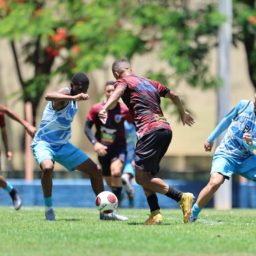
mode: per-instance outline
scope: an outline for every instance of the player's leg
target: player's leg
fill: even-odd
[[[146,225],[153,225],[160,224],[163,222],[163,218],[161,213],[160,211],[160,207],[158,203],[158,199],[156,193],[155,193],[150,190],[144,189],[145,197],[146,195],[147,200],[150,210],[150,214],[148,218],[144,223]]]
[[[57,153],[55,157],[56,161],[63,165],[65,167],[70,171],[78,170],[88,175],[90,179],[92,188],[95,194],[96,195],[97,195],[104,190],[102,175],[96,164],[90,159],[88,155],[78,148],[70,143],[65,144],[67,145],[61,147],[61,148]]]
[[[120,158],[116,158],[112,160],[110,165],[111,179],[111,187],[112,191],[116,196],[119,202],[121,202],[122,184],[122,182],[121,177],[124,164],[123,160],[120,159]]]
[[[195,204],[193,205],[190,220],[190,222],[194,222],[198,217],[203,207],[205,207],[207,204],[212,198],[214,194],[219,188],[223,183],[225,179],[231,177],[234,171],[237,167],[237,165],[232,161],[228,160],[228,159],[218,155],[215,155],[213,158],[211,172],[211,176],[209,181],[207,185],[203,188],[199,194]]]
[[[139,139],[136,146],[136,159],[135,163],[136,167],[136,182],[142,186],[144,190],[148,190],[155,193],[159,193],[163,194],[179,203],[184,215],[184,223],[187,223],[191,212],[191,209],[194,196],[190,193],[183,193],[174,188],[170,186],[162,179],[154,176],[159,172],[159,164],[162,158],[167,150],[172,138],[172,134],[170,130],[161,129],[146,135]]]
[[[55,152],[51,149],[51,147],[48,143],[44,142],[40,142],[35,145],[32,146],[33,156],[34,154],[35,159],[40,167],[41,171],[41,183],[43,192],[45,207],[45,216],[46,220],[53,221],[55,220],[55,214],[53,209],[52,196],[52,180],[54,165],[54,156]]]
[[[95,194],[96,195],[97,195],[104,190],[103,179],[101,171],[99,169],[95,163],[89,158],[88,159],[83,162],[83,163],[76,167],[76,169],[88,175],[90,179],[92,188]]]
[[[52,160],[43,160],[40,165],[41,171],[41,183],[44,197],[45,209],[45,216],[46,220],[53,221],[55,220],[55,214],[53,209],[52,196],[52,179],[53,175],[54,163]]]
[[[192,208],[192,212],[191,214],[190,221],[193,222],[197,219],[203,207],[205,207],[207,204],[212,198],[214,194],[218,189],[224,181],[225,179],[223,175],[218,173],[213,173],[211,176],[209,181],[207,185],[201,190],[195,203]]]
[[[16,189],[14,189],[10,182],[6,181],[3,176],[0,176],[0,187],[1,187],[8,192],[12,200],[14,208],[17,210],[19,210],[20,209],[22,205],[22,201]]]

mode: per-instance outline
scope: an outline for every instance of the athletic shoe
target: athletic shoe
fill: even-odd
[[[144,225],[158,225],[162,223],[163,222],[163,218],[160,212],[160,210],[156,210],[152,212],[150,213],[152,214],[150,214],[148,219],[144,222]]]
[[[15,210],[19,210],[20,209],[22,205],[22,201],[18,193],[15,189],[12,189],[10,193],[9,193],[11,197],[13,204],[13,205],[15,209]]]
[[[111,212],[113,213],[100,213],[100,220],[104,220],[117,221],[127,221],[128,219],[128,217],[116,214],[117,213]]]
[[[197,217],[194,217],[191,215],[188,222],[191,223],[196,222],[197,221]]]
[[[50,208],[45,211],[45,216],[46,220],[51,221],[55,221],[55,214],[53,208]]]
[[[183,214],[183,221],[184,223],[188,223],[191,213],[193,200],[194,199],[194,195],[191,193],[183,193],[180,201],[179,204],[182,210]]]

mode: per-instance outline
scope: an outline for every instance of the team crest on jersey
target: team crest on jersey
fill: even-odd
[[[122,115],[115,115],[114,119],[116,123],[120,123],[122,119]]]

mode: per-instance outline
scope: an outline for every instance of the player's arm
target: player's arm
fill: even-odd
[[[106,122],[107,116],[107,112],[111,107],[113,105],[117,104],[118,101],[124,93],[124,92],[126,88],[125,86],[117,86],[114,91],[109,98],[103,107],[99,112],[99,117],[102,123],[105,124]]]
[[[87,137],[92,144],[96,153],[100,156],[105,156],[107,153],[107,147],[99,142],[97,140],[94,135],[92,131],[92,127],[94,123],[93,121],[87,119],[85,122],[84,128],[84,132]],[[90,112],[89,113],[90,115]]]
[[[169,91],[166,92],[165,97],[170,99],[174,104],[177,108],[179,114],[182,121],[183,125],[188,124],[186,125],[192,126],[194,124],[194,120],[192,116],[185,110],[183,105],[181,101],[179,96],[175,93],[174,92],[169,90]]]
[[[93,121],[87,120],[85,122],[84,128],[84,132],[87,137],[92,144],[93,145],[94,145],[98,142],[94,135],[92,131]]]
[[[82,100],[86,100],[89,99],[89,95],[84,93],[80,93],[75,95],[70,95],[70,91],[68,88],[64,88],[57,91],[49,92],[45,95],[45,99],[48,101],[59,102],[60,100],[63,104],[63,102],[67,102],[71,100],[78,101]]]
[[[240,107],[239,103],[236,107],[235,107],[226,115],[224,117],[219,123],[210,135],[207,140],[208,142],[213,143],[216,139],[217,138],[228,128],[232,121],[235,117],[239,111]]]
[[[1,112],[5,114],[12,119],[18,122],[23,125],[27,132],[33,137],[36,132],[36,128],[30,124],[30,123],[23,119],[18,116],[18,114],[17,114],[13,111],[7,107],[3,105],[0,104],[0,112]]]

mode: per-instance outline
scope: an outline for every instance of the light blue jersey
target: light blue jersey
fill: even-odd
[[[253,151],[256,147],[256,115],[254,109],[254,103],[247,100],[241,100],[222,120],[211,134],[208,139],[209,142],[213,143],[216,138],[224,131],[227,129],[227,131],[219,146],[217,148],[215,152],[213,157],[211,173],[217,172],[223,174],[226,178],[231,177],[235,173],[239,174],[251,180],[256,180],[256,171],[255,167],[256,157]],[[253,145],[248,145],[243,138],[243,134],[247,132],[251,134],[253,141]]]
[[[228,129],[225,135],[220,144],[215,151],[215,155],[223,155],[229,158],[232,158],[233,161],[239,164],[253,154],[253,150],[256,144],[255,142],[256,138],[256,116],[254,110],[254,103],[247,100],[241,100],[222,120],[209,137],[208,140],[209,142],[213,143],[216,138],[225,130]],[[249,146],[243,138],[243,134],[248,131],[252,137],[254,142],[252,146]]]
[[[84,162],[89,158],[84,152],[68,142],[71,137],[71,125],[75,115],[77,112],[77,103],[74,101],[69,101],[67,106],[60,110],[55,110],[52,105],[52,101],[49,101],[45,108],[41,122],[38,130],[33,140],[31,145],[35,159],[39,165],[45,160],[50,160],[55,161],[61,164],[65,167],[70,171],[75,170],[78,166]]]
[[[68,105],[64,108],[58,111],[54,110],[51,100],[47,105],[44,111],[43,115],[38,131],[33,139],[32,146],[36,144],[41,141],[45,141],[49,143],[53,147],[58,147],[67,143],[71,137],[71,124],[75,115],[77,112],[77,103],[74,101],[69,101]]]

